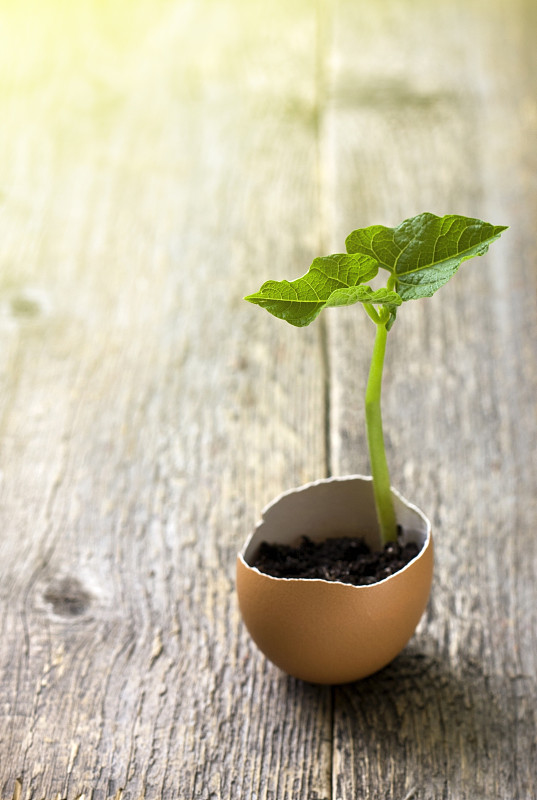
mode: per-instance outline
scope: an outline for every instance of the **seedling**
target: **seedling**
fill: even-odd
[[[477,219],[454,215],[438,217],[429,212],[406,220],[394,229],[377,225],[353,231],[346,239],[347,253],[315,258],[306,275],[290,282],[270,280],[264,283],[258,292],[244,299],[264,308],[275,316],[299,327],[309,325],[324,308],[360,303],[376,327],[376,333],[365,396],[365,418],[377,516],[383,544],[397,539],[397,528],[390,487],[390,479],[385,450],[381,413],[381,387],[387,336],[396,319],[398,308],[406,301],[430,297],[455,274],[463,261],[484,254],[492,242],[498,238],[507,226],[495,226]],[[386,287],[374,289],[366,283],[377,276],[380,267],[388,272]]]

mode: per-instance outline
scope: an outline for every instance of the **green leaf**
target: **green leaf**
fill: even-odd
[[[333,292],[325,304],[332,307],[352,304],[358,302],[381,305],[393,311],[402,304],[402,300],[397,292],[383,288],[376,290],[367,285],[361,285],[344,289],[340,289]]]
[[[392,290],[385,288],[374,290],[368,285],[362,285],[346,291],[347,302],[339,302],[338,291],[333,293],[326,304],[328,306],[348,305],[354,302],[359,302],[370,305],[380,305],[390,312],[387,321],[384,323],[389,331],[396,319],[397,308],[402,304],[402,300],[398,293]],[[374,315],[370,314],[377,323],[379,321]],[[349,298],[353,296],[353,301]]]
[[[347,237],[346,246],[349,253],[360,253],[376,259],[380,266],[390,271],[396,280],[396,288],[403,301],[431,296],[454,275],[463,261],[485,253],[492,242],[498,238],[507,226],[495,226],[477,219],[454,215],[439,217],[429,213],[424,213],[406,220],[397,227],[389,228],[379,225],[356,230]]]
[[[291,282],[270,280],[264,283],[258,292],[243,298],[264,308],[275,316],[299,327],[308,325],[316,318],[322,309],[328,306],[350,305],[357,302],[390,304],[390,307],[397,304],[394,292],[389,293],[389,297],[382,296],[383,289],[373,293],[369,287],[360,286],[364,282],[372,279],[378,274],[378,263],[368,255],[356,254],[335,254],[314,259],[307,274]]]

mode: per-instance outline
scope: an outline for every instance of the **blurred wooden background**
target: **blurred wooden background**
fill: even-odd
[[[0,626],[0,796],[26,798],[304,800],[529,800],[537,796],[537,560],[536,291],[537,145],[537,6],[530,0],[248,0],[0,0]],[[511,228],[485,258],[469,263],[435,298],[405,306],[389,339],[383,407],[393,483],[433,517],[438,565],[430,608],[410,646],[390,667],[364,682],[337,688],[309,686],[283,675],[254,650],[239,619],[234,591],[234,558],[264,504],[283,489],[332,473],[368,472],[361,403],[373,331],[361,308],[331,310],[307,330],[295,330],[241,300],[266,278],[299,277],[318,253],[340,252],[351,229],[373,223],[393,224],[422,211],[475,215]]]

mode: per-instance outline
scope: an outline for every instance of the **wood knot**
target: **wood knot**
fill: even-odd
[[[24,318],[33,318],[38,317],[41,313],[41,305],[36,298],[21,294],[13,297],[10,304],[13,316]]]
[[[46,590],[43,596],[46,603],[52,606],[53,613],[58,616],[68,618],[79,617],[86,613],[91,604],[92,598],[90,593],[86,591],[78,579],[73,577],[66,577],[50,585]]]

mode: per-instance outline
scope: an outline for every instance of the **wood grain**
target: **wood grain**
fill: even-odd
[[[537,319],[534,226],[537,210],[536,10],[530,0],[420,0],[241,2],[237,0],[114,0],[110,3],[7,1],[0,6],[0,575],[0,796],[17,798],[334,800],[525,800],[537,796],[536,481]],[[390,339],[383,400],[393,483],[433,517],[438,561],[432,601],[416,638],[394,664],[366,681],[335,689],[307,685],[280,674],[254,649],[239,619],[234,592],[234,555],[267,501],[283,489],[326,475],[368,471],[361,409],[373,330],[359,308],[331,310],[311,328],[294,331],[240,300],[267,278],[298,277],[319,252],[338,252],[352,228],[378,221],[392,225],[421,210],[472,214],[512,227],[483,260],[470,263],[437,297],[403,308]]]
[[[341,210],[334,220],[334,249],[354,227],[377,222],[393,225],[419,211],[466,213],[512,227],[484,259],[471,263],[436,297],[402,309],[390,338],[383,400],[392,482],[431,515],[436,538],[437,568],[430,609],[411,647],[387,669],[365,682],[336,690],[334,716],[334,798],[449,798],[532,797],[537,795],[536,704],[535,488],[536,293],[535,246],[528,244],[527,219],[535,217],[537,197],[528,169],[537,145],[535,118],[535,54],[531,44],[536,12],[525,3],[406,3],[384,0],[373,5],[340,2],[333,47],[340,57],[329,78],[331,101],[324,132],[335,151],[328,186]],[[368,320],[349,310],[329,317],[332,466],[337,473],[368,470],[361,416],[357,413],[367,371],[368,348],[356,343],[373,337]]]
[[[282,675],[256,652],[239,622],[234,590],[234,555],[267,501],[284,488],[325,474],[324,372],[319,329],[294,337],[240,300],[263,280],[268,262],[281,275],[292,264],[308,263],[319,248],[315,65],[316,15],[307,5],[215,3],[138,3],[113,5],[51,3],[6,11],[9,86],[3,94],[2,159],[4,206],[0,251],[2,268],[2,600],[1,767],[0,794],[9,796],[20,777],[23,797],[77,796],[138,798],[329,797],[331,691],[303,685]]]

